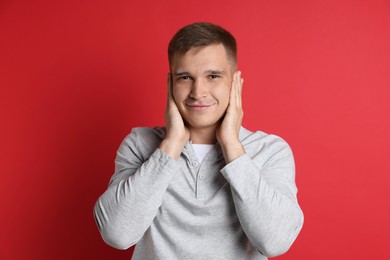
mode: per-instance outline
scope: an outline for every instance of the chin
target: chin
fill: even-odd
[[[186,124],[191,128],[196,129],[208,128],[217,126],[219,124],[220,120],[212,121],[193,120],[192,122],[190,121],[189,123],[187,120]]]

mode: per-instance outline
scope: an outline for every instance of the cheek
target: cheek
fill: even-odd
[[[228,85],[223,85],[219,87],[216,92],[216,96],[218,97],[219,101],[219,102],[222,106],[222,107],[226,108],[228,106],[230,98],[230,86]]]
[[[223,98],[223,102],[222,103],[223,105],[223,109],[226,110],[229,104],[229,101],[230,99],[228,95],[225,95]]]
[[[176,102],[178,102],[184,98],[182,98],[183,96],[183,92],[184,91],[180,90],[180,88],[173,86],[172,93],[173,97]]]

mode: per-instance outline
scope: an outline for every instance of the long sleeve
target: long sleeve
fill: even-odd
[[[249,239],[258,250],[264,255],[272,257],[285,253],[290,247],[296,238],[302,227],[303,223],[303,214],[298,204],[296,195],[297,191],[295,183],[295,168],[293,155],[289,146],[283,139],[268,134],[265,141],[257,142],[262,144],[254,147],[253,143],[245,147],[246,153],[224,167],[221,172],[230,184],[234,203],[236,211],[243,229]]]
[[[154,135],[144,136],[139,137],[136,128],[122,143],[118,150],[115,162],[115,173],[112,177],[108,188],[95,204],[94,211],[96,222],[103,238],[106,243],[118,249],[126,249],[138,242],[151,224],[162,202],[162,199],[170,181],[179,166],[174,160],[158,149],[158,144],[160,140]]]

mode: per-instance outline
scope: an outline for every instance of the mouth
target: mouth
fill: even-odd
[[[187,107],[192,110],[198,111],[202,111],[206,110],[212,106],[214,105],[212,104],[186,104]]]

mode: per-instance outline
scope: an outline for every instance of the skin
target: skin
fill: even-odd
[[[227,164],[246,152],[239,140],[239,132],[243,117],[242,102],[242,91],[243,81],[240,71],[235,71],[235,63],[227,54],[223,44],[215,44],[204,47],[193,48],[184,54],[175,54],[171,64],[171,72],[168,76],[167,86],[168,90],[167,104],[165,114],[167,133],[160,145],[160,149],[176,160],[190,138],[194,144],[214,144],[217,140],[221,147]]]

